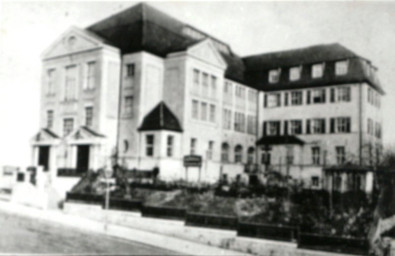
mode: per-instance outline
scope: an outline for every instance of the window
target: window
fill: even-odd
[[[221,161],[224,162],[229,162],[229,145],[226,143],[222,143],[221,148]]]
[[[268,128],[267,135],[271,136],[280,135],[280,121],[269,121],[268,124]]]
[[[133,96],[126,96],[125,99],[125,114],[131,116],[133,115]]]
[[[348,117],[340,117],[336,119],[336,129],[338,133],[349,133],[350,131],[350,118]]]
[[[281,70],[279,69],[275,69],[277,70],[270,70],[269,73],[269,83],[275,83],[279,82],[280,74]]]
[[[267,105],[270,108],[277,107],[281,106],[281,94],[279,93],[271,93],[266,95],[268,95],[267,102],[268,100]]]
[[[235,163],[241,163],[242,161],[242,153],[243,149],[241,145],[237,145],[235,148],[235,153],[234,151],[235,157],[234,155],[235,159]]]
[[[87,90],[94,89],[95,85],[95,72],[96,62],[89,62],[87,63],[86,80],[85,89]]]
[[[303,100],[303,96],[302,91],[292,91],[291,94],[291,105],[302,105]]]
[[[49,69],[47,72],[47,95],[54,95],[55,93],[55,69]]]
[[[345,162],[345,150],[344,146],[337,146],[336,149],[336,156],[337,164],[340,165],[344,164]]]
[[[340,61],[336,62],[335,67],[335,74],[338,75],[343,75],[347,74],[348,70],[348,61],[346,60],[344,61]]]
[[[311,183],[312,187],[319,187],[319,177],[317,176],[312,176],[311,179]]]
[[[135,65],[134,63],[130,63],[126,65],[126,76],[130,78],[134,78],[135,74]]]
[[[65,120],[64,118],[63,128],[63,132],[64,136],[66,136],[70,134],[73,130],[73,126],[74,120],[71,118],[66,118]]]
[[[300,79],[301,75],[302,68],[301,66],[299,67],[294,67],[290,68],[289,76],[289,80],[291,81],[295,81]]]
[[[266,151],[262,151],[261,158],[261,164],[266,165],[270,165],[271,161],[271,153],[267,151],[265,152]]]
[[[64,98],[65,101],[73,100],[76,98],[77,82],[77,69],[75,65],[71,66],[66,67],[65,85]]]
[[[215,76],[211,76],[211,96],[212,98],[216,98],[217,90],[217,78]]]
[[[368,118],[367,121],[367,133],[369,134],[373,134],[373,123],[372,119]]]
[[[256,120],[255,116],[249,115],[248,114],[247,121],[247,133],[250,134],[255,135],[256,133]]]
[[[53,127],[53,110],[48,110],[47,113],[47,128],[50,129]]]
[[[223,118],[223,125],[224,129],[230,130],[232,127],[232,111],[227,109],[224,109]]]
[[[300,120],[291,120],[290,123],[290,134],[292,135],[297,134],[301,134],[302,132],[302,121]]]
[[[212,160],[213,158],[214,142],[215,141],[209,141],[207,153],[207,159]]]
[[[312,67],[312,74],[311,74],[313,78],[318,78],[323,77],[324,65],[325,64],[314,64]]]
[[[286,164],[288,165],[293,164],[294,160],[294,147],[292,146],[287,146],[286,149],[287,150],[286,153]]]
[[[234,129],[236,131],[240,132],[244,132],[245,130],[245,115],[243,113],[235,112]]]
[[[315,89],[317,90],[313,90],[312,93],[313,99],[313,103],[325,103],[325,89]]]
[[[226,81],[224,87],[224,93],[227,94],[232,95],[232,84],[230,82]]]
[[[340,102],[349,102],[351,99],[351,88],[349,87],[341,87],[337,88],[337,100]]]
[[[320,148],[318,147],[312,147],[312,164],[315,165],[319,165],[320,163]]]
[[[199,104],[197,100],[192,100],[192,118],[194,119],[198,119],[198,106]]]
[[[375,136],[380,139],[381,137],[381,132],[382,134],[381,130],[381,126],[380,123],[376,122]]]
[[[247,163],[249,164],[253,164],[254,162],[254,155],[255,151],[254,147],[249,147],[247,153]]]
[[[201,102],[201,113],[200,111],[201,116],[201,120],[206,121],[207,121],[207,103],[203,102]]]
[[[199,91],[200,75],[200,71],[196,69],[194,69],[193,72],[193,81],[194,87],[195,87],[197,92]]]
[[[367,93],[368,98],[367,99],[369,103],[372,103],[372,92],[373,92],[371,88],[368,88],[368,95]]]
[[[342,178],[339,176],[335,176],[334,179],[334,183],[333,187],[335,191],[339,191],[341,190],[342,182]]]
[[[312,125],[311,129],[313,134],[321,134],[325,133],[325,119],[313,119],[312,121]]]
[[[204,96],[208,96],[209,84],[209,75],[207,73],[203,73],[202,76],[202,95]]]
[[[167,155],[168,157],[172,157],[173,155],[173,148],[174,140],[174,136],[170,135],[168,135],[167,138]]]
[[[85,125],[89,127],[92,126],[93,120],[93,107],[90,106],[85,108]]]
[[[154,156],[154,135],[150,134],[152,135],[146,135],[146,156]]]
[[[196,153],[196,146],[197,142],[196,138],[191,138],[190,145],[190,153],[191,155],[195,155]]]
[[[210,122],[213,122],[214,124],[216,117],[216,108],[214,104],[210,104],[210,115],[209,119],[210,117]]]

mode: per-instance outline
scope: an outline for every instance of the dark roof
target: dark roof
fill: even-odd
[[[189,37],[181,31],[186,27],[192,28],[202,34],[205,38],[209,38],[226,46],[229,50],[229,54],[222,52],[221,53],[227,63],[228,67],[225,73],[226,78],[239,82],[244,82],[244,64],[241,58],[232,52],[230,48],[227,44],[164,13],[144,3],[140,3],[94,24],[88,27],[87,30],[92,32],[104,39],[112,45],[120,49],[123,54],[137,52],[143,50],[162,57],[166,57],[170,53],[179,51],[183,51],[194,44],[202,40]]]
[[[385,94],[375,74],[366,70],[371,65],[370,62],[339,44],[327,44],[292,50],[256,55],[243,58],[246,69],[246,82],[255,87],[265,91],[271,91],[317,87],[350,83],[361,83],[365,82],[369,84],[378,91],[383,94]],[[335,62],[341,60],[349,60],[348,74],[340,76],[335,75]],[[324,74],[322,78],[312,78],[311,75],[312,64],[324,63]],[[289,81],[289,69],[296,66],[302,66],[302,72],[299,80],[293,81]],[[280,78],[278,83],[269,83],[268,78],[269,70],[281,68]]]
[[[49,129],[47,128],[43,128],[42,130],[44,131],[52,137],[55,138],[59,138],[59,136]]]
[[[179,132],[183,132],[179,122],[177,118],[167,106],[164,102],[160,102],[155,108],[144,117],[142,124],[139,129],[139,131],[146,131],[167,130]]]
[[[93,136],[96,137],[105,137],[104,135],[99,133],[95,131],[89,127],[85,126],[83,126],[80,128],[84,130]]]
[[[293,135],[286,135],[282,136],[265,136],[259,139],[256,143],[256,145],[277,145],[296,144],[303,145],[304,143],[304,141],[297,137]]]

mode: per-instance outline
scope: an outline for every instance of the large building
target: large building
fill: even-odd
[[[273,169],[317,185],[323,177],[323,168],[348,162],[364,164],[364,151],[381,146],[380,96],[384,93],[375,77],[376,70],[370,62],[338,44],[323,45],[297,50],[244,57],[236,55],[229,45],[187,24],[181,22],[145,4],[139,4],[83,29],[73,27],[64,33],[44,52],[41,97],[41,129],[32,141],[34,165],[41,165],[52,173],[51,177],[70,176],[103,167],[110,157],[114,157],[126,168],[144,171],[159,168],[161,179],[187,179],[213,182],[224,176],[233,177],[248,170],[252,181],[257,170]],[[202,167],[183,168],[183,158],[188,155],[201,155],[203,160]]]

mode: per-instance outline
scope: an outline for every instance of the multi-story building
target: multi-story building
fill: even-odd
[[[129,169],[148,170],[159,168],[162,179],[199,179],[213,182],[223,175],[231,177],[244,173],[245,164],[262,163],[261,159],[268,159],[268,145],[271,145],[270,167],[282,172],[285,165],[293,176],[314,181],[325,165],[347,162],[350,156],[363,159],[362,153],[368,143],[375,146],[381,143],[380,97],[383,91],[374,77],[375,69],[371,63],[339,45],[326,45],[293,51],[260,55],[243,58],[234,53],[229,45],[191,26],[166,15],[145,4],[139,4],[83,29],[73,27],[61,35],[43,55],[40,132],[33,138],[33,164],[43,166],[56,176],[82,172],[103,167],[110,157],[116,157],[119,163]],[[187,155],[200,155],[204,159],[201,169],[190,167],[187,174],[182,159]]]

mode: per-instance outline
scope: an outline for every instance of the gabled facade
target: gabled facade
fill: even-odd
[[[337,164],[337,147],[344,147],[344,154],[361,158],[364,144],[381,145],[381,121],[379,103],[383,92],[374,75],[375,71],[370,62],[339,45],[325,45],[291,51],[253,56],[242,58],[233,52],[229,45],[191,26],[164,14],[145,4],[140,4],[96,23],[85,29],[71,28],[60,36],[43,55],[43,65],[41,107],[41,131],[32,141],[34,165],[43,165],[53,173],[58,169],[69,169],[81,174],[89,169],[96,170],[104,165],[111,157],[127,168],[145,171],[159,168],[161,179],[186,179],[183,157],[189,155],[201,155],[203,160],[201,169],[191,167],[188,171],[188,180],[198,180],[199,172],[203,181],[213,182],[224,176],[233,177],[240,175],[256,180],[256,171],[270,168],[304,180],[320,184],[325,166]],[[337,76],[338,69],[343,73]]]

